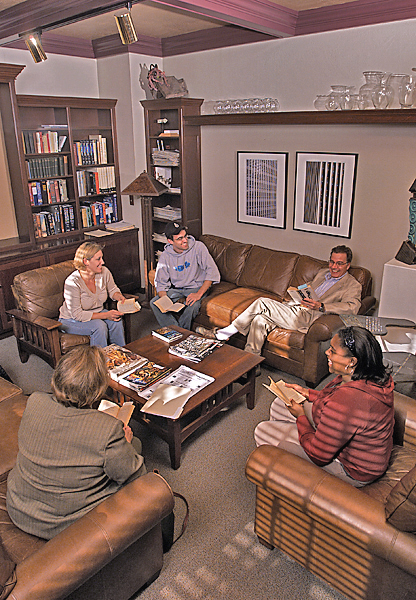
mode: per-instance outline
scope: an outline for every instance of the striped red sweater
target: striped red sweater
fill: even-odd
[[[391,378],[384,387],[363,380],[351,381],[341,385],[342,379],[338,376],[320,391],[310,390],[308,399],[313,403],[312,414],[316,430],[310,424],[306,416],[302,415],[297,420],[297,424],[300,443],[311,460],[319,466],[324,466],[337,457],[348,472],[354,479],[365,482],[370,482],[383,474],[387,468],[392,448],[394,420],[393,395],[394,384]]]

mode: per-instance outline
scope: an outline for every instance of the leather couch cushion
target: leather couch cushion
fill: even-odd
[[[387,498],[385,508],[386,518],[388,522],[400,530],[409,532],[416,533],[416,453],[412,452],[409,458],[413,462],[413,466],[396,484],[391,491]]]
[[[207,247],[210,253],[217,265],[221,275],[221,280],[236,284],[252,246],[251,244],[245,244],[217,236],[207,234],[200,237],[200,239]]]
[[[58,264],[32,270],[16,275],[13,282],[13,293],[16,300],[17,308],[25,312],[32,313],[53,319],[58,317],[60,307],[63,303],[63,291],[65,279],[74,271],[73,261],[66,261]]]
[[[313,258],[306,255],[301,255],[298,260],[292,277],[289,286],[297,287],[302,284],[311,282],[314,278],[317,273],[323,268],[327,266],[327,262],[325,261]]]
[[[18,447],[17,433],[24,410],[26,406],[27,397],[22,394],[18,394],[5,399],[0,402],[0,421],[2,428],[2,433],[0,437],[0,480],[7,476],[7,474],[14,465],[17,457]]]
[[[4,548],[0,539],[0,600],[4,600],[10,593],[14,586],[16,582],[15,570],[15,564],[10,558]]]
[[[271,250],[257,246],[253,246],[248,256],[241,274],[237,282],[239,286],[253,288],[257,288],[259,291],[268,292],[282,298],[285,294],[290,282],[296,264],[299,259],[299,255],[295,253]],[[269,294],[263,294],[265,297]]]
[[[209,319],[219,325],[226,326],[232,321],[257,299],[261,297],[269,297],[279,301],[279,298],[271,294],[265,293],[260,290],[242,287],[233,287],[233,288],[219,295],[209,296],[205,306],[205,312]]]

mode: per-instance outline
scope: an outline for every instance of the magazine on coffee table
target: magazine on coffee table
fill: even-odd
[[[118,379],[119,384],[129,388],[140,394],[141,391],[166,375],[171,372],[171,368],[159,365],[151,361],[146,361],[143,365],[131,370]]]
[[[104,347],[103,350],[105,352],[107,361],[107,367],[111,378],[116,381],[124,374],[146,363],[148,359],[145,358],[127,349],[116,344],[111,344],[111,345]]]
[[[223,342],[217,341],[192,334],[180,342],[172,346],[170,346],[168,352],[181,358],[195,362],[199,362],[211,353],[217,348],[223,346]]]
[[[137,393],[144,399],[148,400],[156,390],[160,384],[164,384],[184,388],[191,390],[190,397],[211,383],[215,381],[215,378],[195,370],[185,365],[181,365],[177,369],[150,386],[146,389]],[[144,406],[141,410],[143,411]]]

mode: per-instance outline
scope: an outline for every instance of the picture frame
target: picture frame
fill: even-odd
[[[286,197],[287,175],[287,153],[275,152],[257,152],[237,151],[238,206],[237,217],[238,222],[278,228],[286,229]]]
[[[350,153],[317,153],[296,152],[295,199],[293,229],[298,230],[340,237],[350,238],[351,234],[353,211],[358,154]]]

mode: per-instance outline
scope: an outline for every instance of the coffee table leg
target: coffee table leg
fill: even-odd
[[[256,378],[255,376],[256,372],[256,368],[252,368],[247,374],[247,379],[248,391],[246,397],[246,404],[248,409],[254,409],[255,405],[255,384]]]
[[[167,442],[169,446],[169,451],[171,463],[171,467],[176,470],[180,467],[181,455],[181,429],[180,420],[174,420],[168,419],[167,432]]]

